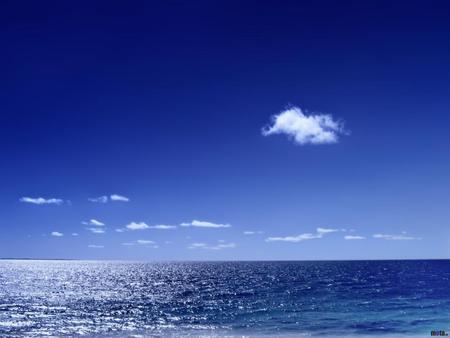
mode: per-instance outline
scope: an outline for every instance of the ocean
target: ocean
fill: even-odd
[[[80,336],[93,337],[206,337],[215,336],[243,337],[356,336],[364,337],[379,336],[430,336],[435,329],[450,332],[450,260],[336,261],[229,262],[168,262],[154,263],[99,261],[67,261],[1,260],[0,265],[0,337]]]

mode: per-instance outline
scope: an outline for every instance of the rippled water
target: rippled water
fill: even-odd
[[[233,262],[137,263],[80,261],[0,261],[0,337],[85,335],[90,336],[107,336],[248,335],[252,336],[275,335],[376,335],[430,335],[430,330],[450,330],[450,261],[353,261],[331,262]]]

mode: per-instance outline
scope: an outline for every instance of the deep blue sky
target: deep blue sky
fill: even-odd
[[[224,1],[3,1],[0,5],[0,153],[0,257],[136,259],[295,259],[450,258],[450,132],[450,36],[449,5],[444,1]],[[338,143],[297,145],[285,135],[262,136],[261,129],[269,123],[272,116],[291,106],[300,107],[309,114],[330,113],[334,119],[344,121],[349,134],[340,136]],[[269,237],[297,236],[307,233],[316,234],[317,227],[341,230],[308,240],[266,242]],[[153,229],[117,232],[131,222],[179,226],[173,230]],[[196,220],[231,225],[227,228],[179,227],[180,223]],[[128,197],[130,202],[92,203],[87,198],[118,194]],[[63,205],[20,203],[22,197],[64,199]],[[93,234],[81,222],[96,219],[106,224],[104,234]],[[159,248],[138,244],[136,240],[153,240]],[[344,240],[345,235],[362,236],[364,240]],[[203,243],[203,248],[189,249],[192,243]],[[54,231],[64,234],[60,238],[50,235]],[[245,236],[243,231],[264,232]]]

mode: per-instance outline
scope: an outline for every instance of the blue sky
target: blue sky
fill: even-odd
[[[0,177],[0,257],[155,260],[190,259],[315,259],[448,258],[450,254],[450,179],[449,90],[450,60],[448,3],[437,1],[390,2],[330,1],[214,1],[49,2],[4,2],[1,6],[0,150],[1,154]]]

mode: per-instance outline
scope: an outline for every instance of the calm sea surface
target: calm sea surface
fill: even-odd
[[[284,336],[319,335],[340,336],[409,335],[430,336],[430,330],[450,330],[450,261],[443,260],[427,261],[357,261],[323,262],[234,262],[140,263],[77,261],[16,261],[2,260],[0,264],[0,337],[69,336],[108,337],[187,336]]]

